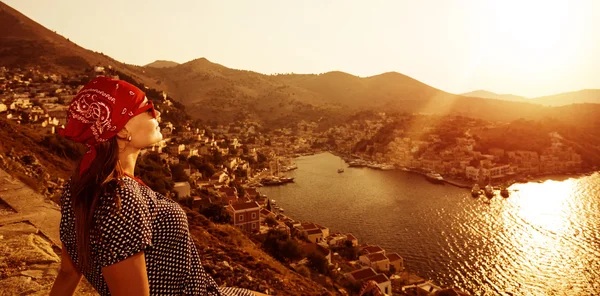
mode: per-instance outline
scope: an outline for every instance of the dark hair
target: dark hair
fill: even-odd
[[[81,176],[79,172],[79,167],[75,170],[71,182],[71,190],[72,206],[75,217],[75,231],[77,240],[78,266],[81,272],[87,271],[91,265],[91,234],[95,227],[94,218],[95,211],[99,204],[100,197],[106,193],[110,193],[115,200],[118,208],[120,208],[120,197],[115,193],[120,179],[124,174],[118,158],[119,152],[117,137],[113,137],[107,141],[103,142],[96,146],[97,155],[88,168]]]

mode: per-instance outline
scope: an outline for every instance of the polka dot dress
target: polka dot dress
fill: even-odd
[[[116,263],[144,250],[144,252],[151,295],[206,295],[249,296],[255,294],[245,289],[217,287],[216,282],[203,270],[197,250],[190,236],[186,214],[177,203],[168,199],[128,176],[122,178],[123,184],[116,190],[121,198],[121,210],[117,212],[117,206],[113,199],[107,195],[102,197],[94,215],[96,227],[91,234],[92,268],[83,274],[100,295],[111,295],[101,272],[102,268]],[[73,262],[78,266],[78,260],[73,209],[71,203],[70,182],[67,182],[61,201],[62,216],[60,226],[60,238]]]

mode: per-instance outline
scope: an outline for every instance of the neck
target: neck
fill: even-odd
[[[134,176],[134,172],[136,164],[136,161],[140,151],[139,149],[132,150],[128,149],[124,149],[126,150],[119,153],[119,160],[124,173],[131,174],[129,175]]]

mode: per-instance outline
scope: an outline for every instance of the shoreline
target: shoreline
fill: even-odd
[[[528,177],[516,177],[512,180],[508,180],[499,184],[505,183],[507,188],[515,184],[540,183],[551,180],[556,181],[563,181],[572,178],[579,178],[592,175],[595,173],[600,173],[600,171],[596,169],[592,169],[588,170],[584,170],[573,173],[551,173],[547,174],[531,175]],[[443,182],[444,184],[448,184],[459,188],[470,189],[477,182],[473,180],[466,181],[459,179],[450,178],[444,177]],[[330,153],[343,159],[347,165],[348,161],[351,156],[334,151],[327,150],[329,151],[323,151],[310,154],[311,155],[316,155],[322,153]],[[418,170],[410,169],[400,169],[395,167],[389,171],[401,171],[418,174],[425,177],[426,173]],[[365,168],[377,170],[382,170],[380,169],[367,166],[360,166],[359,168]],[[528,178],[524,181],[515,180],[523,178]],[[498,186],[498,184],[492,183],[491,186]],[[363,161],[363,158],[356,158]]]

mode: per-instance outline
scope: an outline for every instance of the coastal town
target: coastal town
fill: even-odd
[[[458,116],[439,117],[421,114],[393,114],[364,112],[336,126],[323,127],[317,122],[302,121],[286,127],[271,128],[254,121],[242,121],[210,125],[182,117],[177,108],[178,103],[164,93],[148,89],[149,97],[165,112],[161,124],[164,139],[159,144],[143,151],[136,174],[150,187],[214,221],[231,224],[263,243],[265,250],[297,272],[318,281],[324,281],[319,275],[327,275],[340,285],[339,293],[354,294],[374,283],[385,295],[467,295],[454,287],[441,287],[406,270],[403,256],[367,242],[360,242],[353,234],[335,232],[312,221],[299,221],[287,216],[277,202],[260,193],[260,187],[281,185],[295,180],[284,175],[286,171],[298,169],[294,162],[295,157],[329,151],[342,157],[350,167],[368,167],[381,170],[403,170],[440,178],[452,184],[469,188],[475,184],[509,185],[539,176],[555,174],[578,174],[597,168],[576,151],[576,146],[555,132],[541,134],[542,144],[532,150],[491,145],[502,142],[493,139],[494,132],[511,125],[511,123],[495,123]],[[68,104],[85,82],[96,75],[105,75],[125,79],[108,66],[95,66],[78,76],[67,77],[34,69],[0,69],[0,117],[17,125],[32,127],[40,135],[54,135],[66,122]],[[25,151],[14,151],[7,155],[0,155],[0,167],[9,170],[23,170],[27,177],[45,182],[45,195],[54,200],[67,176],[52,176],[28,166],[11,164],[23,159]],[[165,174],[173,182],[165,182]],[[456,294],[440,294],[451,290]]]

